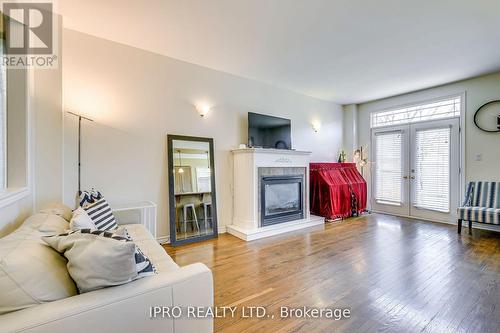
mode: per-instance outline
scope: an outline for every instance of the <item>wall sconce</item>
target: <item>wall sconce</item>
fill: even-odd
[[[206,105],[200,105],[196,107],[196,109],[201,118],[202,117],[205,117],[210,111],[210,106]]]
[[[321,122],[316,120],[311,123],[313,131],[316,133],[318,133],[320,131],[321,127]]]

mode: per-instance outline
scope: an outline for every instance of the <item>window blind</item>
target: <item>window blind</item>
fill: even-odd
[[[378,203],[394,204],[398,205],[402,203],[402,188],[401,184],[402,180],[402,131],[395,132],[375,133],[375,166],[376,170],[375,175],[375,198]]]
[[[448,213],[450,210],[450,150],[451,128],[447,128],[416,130],[415,157],[415,201],[414,206],[418,208],[423,208]]]

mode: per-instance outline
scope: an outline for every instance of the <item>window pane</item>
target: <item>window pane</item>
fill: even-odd
[[[450,207],[450,141],[451,129],[447,127],[437,129],[417,130],[416,133],[415,159],[416,157],[415,182],[415,207],[449,213]]]
[[[405,124],[428,120],[447,118],[456,117],[460,116],[461,102],[461,96],[435,102],[416,105],[409,107],[385,111],[375,112],[371,114],[371,128],[384,126]]]
[[[402,132],[391,132],[389,133],[380,133],[375,135],[375,165],[376,171],[375,176],[376,198],[377,202],[385,203],[400,204],[402,203],[402,190],[401,186],[402,178]]]
[[[209,168],[198,167],[196,168],[197,184],[197,191],[200,192],[211,192],[211,172]]]

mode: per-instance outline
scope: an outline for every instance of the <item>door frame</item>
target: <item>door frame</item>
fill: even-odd
[[[460,97],[461,100],[459,122],[459,182],[459,203],[465,197],[466,171],[466,153],[465,149],[466,141],[465,134],[466,130],[467,90],[462,90],[454,93],[438,96],[431,98],[417,100],[407,103],[392,106],[377,111],[383,111],[414,106],[427,103],[430,103],[449,98]],[[374,188],[374,168],[372,163],[369,168],[370,172],[370,206],[372,212],[397,216],[416,219],[413,216],[398,214],[384,212],[373,209],[373,204],[374,198],[373,194]],[[369,121],[370,127],[370,161],[374,160],[373,130],[388,129],[397,125],[372,128]],[[419,218],[417,219],[456,225],[456,222],[451,222],[431,220],[423,218]],[[442,118],[436,120],[446,119],[450,119],[448,118]]]

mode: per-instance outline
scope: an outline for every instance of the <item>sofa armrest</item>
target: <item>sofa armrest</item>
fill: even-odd
[[[168,307],[175,306],[213,306],[213,284],[212,273],[205,265],[198,263],[179,268],[178,270],[140,279],[124,285],[102,289],[6,314],[0,317],[0,332],[49,332],[54,333],[61,332],[142,332],[213,332],[213,319],[174,318],[150,318],[151,307],[156,306]]]

